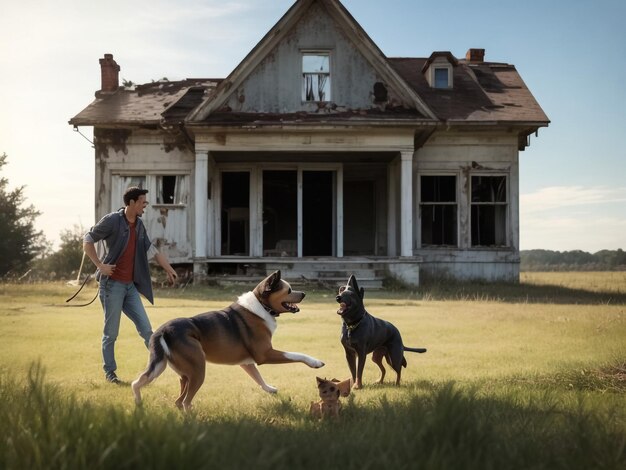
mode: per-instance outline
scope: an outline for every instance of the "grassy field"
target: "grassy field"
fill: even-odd
[[[172,406],[178,390],[178,378],[169,368],[155,383],[144,389],[144,407],[136,410],[129,386],[112,386],[104,381],[100,357],[101,309],[98,302],[83,308],[66,307],[65,301],[76,289],[62,284],[0,285],[0,468],[274,468],[497,468],[626,468],[626,272],[607,273],[524,273],[520,285],[438,283],[412,291],[366,291],[366,306],[371,313],[392,321],[400,330],[407,346],[428,347],[428,354],[407,354],[402,387],[372,385],[378,371],[369,361],[364,375],[365,387],[344,400],[344,411],[338,420],[315,422],[307,415],[310,402],[317,399],[315,376],[346,378],[349,374],[339,339],[341,323],[332,291],[310,289],[298,315],[282,314],[274,340],[275,348],[314,355],[327,364],[317,371],[300,364],[259,367],[266,381],[280,389],[275,397],[262,392],[239,367],[208,365],[206,382],[196,397],[194,413],[183,415]],[[192,287],[156,291],[156,306],[146,306],[154,327],[169,319],[224,307],[241,292],[233,288]],[[130,383],[144,368],[148,354],[130,322],[124,318],[116,349],[119,376]],[[90,299],[96,288],[91,285],[78,301]]]

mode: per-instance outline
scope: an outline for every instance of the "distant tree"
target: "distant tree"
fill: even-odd
[[[27,269],[31,261],[46,249],[46,241],[42,232],[35,229],[34,220],[41,214],[32,205],[24,206],[25,200],[23,193],[24,186],[8,191],[8,178],[1,177],[0,182],[0,277],[4,277],[10,274],[16,274],[20,271]],[[7,163],[7,156],[4,152],[0,157],[0,172]]]
[[[626,253],[621,248],[615,251],[611,250],[601,250],[593,255],[603,264],[612,268],[616,268],[622,266],[626,266]]]
[[[58,250],[46,256],[37,263],[37,268],[47,273],[53,277],[65,279],[76,276],[81,264],[83,252],[83,237],[85,230],[82,226],[74,225],[71,229],[63,230],[60,234],[60,238],[61,242]],[[90,269],[93,267],[89,264]]]

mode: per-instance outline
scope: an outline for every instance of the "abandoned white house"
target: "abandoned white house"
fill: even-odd
[[[120,207],[123,190],[132,184],[148,188],[151,207],[144,216],[150,237],[165,250],[172,262],[190,264],[197,276],[283,269],[285,276],[345,280],[350,272],[375,282],[388,275],[416,285],[421,274],[462,279],[517,280],[519,276],[519,152],[529,146],[529,136],[550,122],[512,64],[484,61],[484,49],[470,49],[462,60],[447,52],[435,52],[424,58],[387,58],[338,0],[298,0],[227,78],[162,81],[131,87],[119,87],[119,67],[110,53],[100,60],[102,85],[93,102],[69,121],[72,126],[94,126],[97,218]]]

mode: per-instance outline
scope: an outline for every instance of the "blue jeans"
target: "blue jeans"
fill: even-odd
[[[134,323],[138,333],[144,340],[147,348],[152,334],[152,328],[138,291],[132,282],[128,284],[109,279],[102,281],[99,288],[99,296],[104,310],[104,327],[102,341],[103,368],[106,374],[117,369],[114,353],[115,342],[118,336],[122,311]]]

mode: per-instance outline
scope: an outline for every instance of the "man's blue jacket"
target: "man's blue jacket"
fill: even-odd
[[[115,264],[126,248],[129,238],[129,226],[125,218],[123,208],[115,212],[106,215],[84,235],[84,242],[96,243],[103,241],[104,254],[99,254],[100,261],[105,264]],[[154,303],[151,279],[148,258],[148,252],[152,245],[141,218],[137,217],[136,222],[136,244],[133,279],[135,285],[138,291],[152,304]],[[109,278],[97,270],[96,279],[100,282]]]

